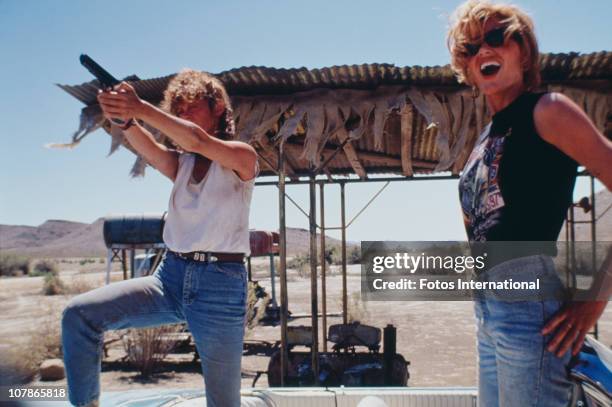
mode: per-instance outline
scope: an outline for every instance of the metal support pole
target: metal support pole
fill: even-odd
[[[288,372],[288,357],[287,334],[288,312],[288,305],[286,267],[286,229],[285,206],[285,170],[284,163],[283,144],[281,143],[279,147],[279,156],[278,160],[279,166],[279,180],[278,184],[279,190],[279,233],[280,281],[280,286],[281,304],[280,309],[281,331],[281,386],[285,386]]]
[[[571,226],[570,231],[570,248],[571,246],[570,255],[571,283],[570,283],[572,288],[576,288],[577,284],[576,275],[577,266],[576,261],[576,252],[575,229],[575,207],[573,202],[569,209],[569,225]]]
[[[106,267],[106,285],[110,284],[110,279],[111,267],[112,269],[111,264],[113,257],[112,249],[110,247],[107,251],[107,255],[106,262],[107,262]]]
[[[143,269],[145,265],[145,263],[149,261],[148,257],[150,249],[146,248],[145,251],[144,256],[145,254],[145,260],[144,260],[140,263],[138,267],[135,267],[135,262],[134,265],[133,277],[141,277],[145,274],[143,274]]]
[[[590,185],[591,217],[591,236],[592,258],[592,267],[594,275],[593,276],[595,279],[595,273],[597,273],[597,251],[596,244],[597,240],[596,233],[596,212],[595,191],[594,178],[591,174],[590,179]],[[593,332],[595,339],[598,339],[598,323],[596,323],[594,327],[594,332]]]
[[[325,254],[326,256],[325,225],[324,198],[324,183],[319,184],[320,188],[320,248],[321,252],[320,256],[321,268],[322,308],[322,326],[323,352],[327,352],[327,317],[326,294],[326,261]]]
[[[318,385],[319,368],[318,357],[318,322],[317,267],[317,248],[316,233],[317,229],[316,220],[316,187],[314,174],[310,176],[309,193],[310,200],[309,211],[309,226],[310,242],[309,246],[310,252],[310,272],[311,286],[312,342],[311,350],[312,354],[311,365],[314,378],[314,384]]]
[[[272,299],[271,299],[273,307],[277,307],[276,291],[275,282],[275,270],[274,255],[270,253],[269,257],[270,267],[271,289]]]
[[[121,252],[121,258],[123,275],[123,279],[126,280],[127,280],[127,256],[126,249],[122,249]]]
[[[135,253],[136,249],[135,248],[131,248],[130,251],[130,278],[134,278],[135,276]]]
[[[566,213],[565,226],[565,262],[566,266],[570,266],[570,246],[569,233],[570,223],[569,219],[571,207],[571,204]],[[566,267],[566,283],[567,287],[570,287],[569,282],[570,284],[570,277],[571,271],[569,267]]]
[[[345,211],[345,184],[340,182],[341,198],[341,238],[342,260],[342,304],[343,324],[348,324],[347,296],[347,269],[346,246],[346,220]]]
[[[575,273],[576,266],[575,261],[575,235],[574,212],[574,204],[573,202],[569,209],[569,216],[568,220],[569,232],[569,240],[571,243],[570,260],[570,264],[572,273]]]
[[[591,220],[592,224],[591,233],[591,238],[594,243],[597,241],[596,232],[596,204],[595,191],[594,178],[591,174],[590,178],[591,212]],[[596,258],[595,257],[596,253],[594,251],[594,255],[593,259],[595,263]]]

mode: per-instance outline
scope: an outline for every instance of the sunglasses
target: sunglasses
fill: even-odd
[[[464,45],[468,55],[473,56],[477,55],[481,47],[483,42],[489,46],[493,48],[497,48],[503,46],[505,42],[505,37],[506,27],[501,27],[488,31],[484,36],[482,42],[476,43],[467,43]],[[520,35],[517,33],[513,33],[511,37],[520,42]]]

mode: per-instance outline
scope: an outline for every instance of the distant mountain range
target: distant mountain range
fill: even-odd
[[[49,220],[38,226],[0,225],[0,251],[35,257],[102,257],[106,255],[106,248],[103,237],[103,229],[104,219],[101,218],[90,224],[61,220]],[[289,255],[309,252],[309,232],[304,229],[287,227],[287,250]],[[326,244],[330,246],[339,245],[340,241],[327,235]],[[349,246],[359,244],[354,242],[348,242]],[[317,245],[317,249],[321,246]]]
[[[103,239],[102,227],[105,219],[101,218],[90,224],[61,220],[49,220],[38,226],[0,225],[0,251],[17,253],[35,257],[100,257],[106,255],[106,248]],[[596,194],[597,240],[611,242],[612,238],[612,193],[605,190]],[[287,228],[288,255],[307,252],[309,248],[309,235],[307,230],[298,228]],[[590,224],[575,224],[576,240],[581,241],[589,241],[591,237]],[[589,220],[591,215],[580,208],[575,208],[575,217],[577,221]],[[328,236],[326,241],[329,246],[339,245],[340,241]],[[565,240],[565,228],[560,233],[559,240]],[[357,245],[357,242],[349,242],[348,245]]]
[[[0,249],[4,252],[16,252],[24,255],[44,257],[96,257],[105,256],[106,251],[102,231],[104,220],[101,218],[90,224],[60,220],[49,220],[38,226],[0,225]]]

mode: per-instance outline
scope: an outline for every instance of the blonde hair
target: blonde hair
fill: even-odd
[[[484,34],[484,27],[489,18],[495,18],[506,27],[505,40],[515,37],[521,49],[523,72],[523,82],[527,90],[533,90],[541,83],[538,45],[534,31],[534,25],[532,19],[524,12],[515,6],[506,4],[493,4],[488,1],[468,0],[457,8],[453,14],[450,28],[447,34],[447,45],[451,54],[451,66],[459,81],[472,86],[474,85],[469,77],[467,68],[469,56],[465,45],[471,42],[482,41]]]
[[[192,103],[202,99],[208,100],[211,111],[220,100],[224,103],[225,108],[219,119],[217,137],[224,139],[230,139],[234,137],[235,127],[233,116],[233,111],[230,98],[222,82],[212,75],[208,73],[185,68],[171,79],[164,93],[161,108],[174,115],[177,115],[179,105],[185,102]]]

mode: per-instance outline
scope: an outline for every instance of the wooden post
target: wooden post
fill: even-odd
[[[287,288],[286,265],[286,241],[285,194],[285,170],[283,148],[282,142],[279,147],[279,155],[278,159],[279,167],[279,233],[280,281],[280,287],[281,303],[280,308],[281,330],[281,386],[285,386],[288,372],[288,352],[287,335],[288,313],[288,297]]]
[[[318,385],[319,368],[318,357],[318,316],[317,273],[316,222],[316,191],[315,176],[311,174],[310,178],[309,189],[310,200],[309,211],[309,225],[310,243],[309,241],[310,257],[311,301],[311,314],[312,334],[311,363],[315,386]]]
[[[596,227],[596,203],[595,194],[594,179],[593,175],[590,175],[590,183],[591,219],[591,233],[592,265],[594,273],[598,272],[597,269],[597,249],[596,242],[597,244]],[[598,328],[598,323],[596,323],[593,328],[593,334],[595,339],[599,339],[598,336],[599,331]]]
[[[325,232],[324,197],[324,183],[320,183],[320,244],[321,253],[320,257],[321,261],[321,270],[322,306],[322,326],[323,352],[327,352],[327,318],[326,295],[326,264],[325,251],[326,249]]]
[[[106,267],[106,280],[105,278],[106,285],[110,284],[110,276],[112,265],[111,265],[113,257],[113,251],[110,247],[107,251],[107,255],[106,262],[107,262]]]
[[[345,207],[345,184],[340,182],[341,196],[341,239],[342,261],[342,304],[343,324],[348,324],[347,296],[347,267],[346,244],[346,230]]]
[[[121,259],[123,275],[123,279],[126,280],[127,280],[127,258],[126,249],[121,249]]]

